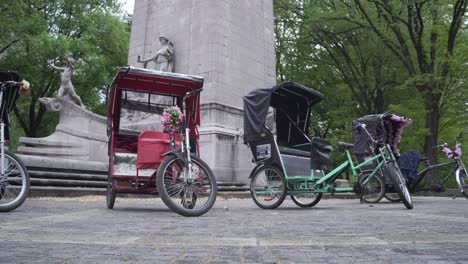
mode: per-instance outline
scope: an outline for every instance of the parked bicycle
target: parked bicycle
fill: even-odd
[[[386,172],[394,182],[395,189],[404,197],[403,202],[408,209],[413,209],[412,200],[392,152],[392,147],[389,142],[396,144],[397,140],[389,136],[385,142],[374,138],[363,123],[354,123],[353,130],[357,133],[359,141],[359,148],[364,148],[363,141],[370,154],[376,146],[377,152],[364,161],[356,163],[352,157],[350,151],[355,145],[342,142],[338,142],[339,149],[346,152],[347,160],[340,165],[327,173],[331,160],[332,146],[326,141],[319,138],[309,138],[308,133],[310,121],[310,108],[324,97],[321,94],[307,87],[291,82],[287,82],[268,88],[255,90],[244,97],[244,140],[252,152],[253,160],[257,165],[250,174],[250,192],[253,200],[262,209],[274,209],[281,205],[287,195],[290,195],[293,202],[300,207],[311,207],[315,205],[321,200],[323,193],[348,192],[354,191],[360,195],[363,200],[380,200],[385,193],[386,186],[379,175]],[[335,181],[341,174],[349,169],[356,182],[354,188],[340,188],[335,186]],[[389,113],[377,116],[381,120],[388,119],[389,124],[401,125],[398,119],[392,119],[393,114]],[[269,107],[275,109],[270,127],[266,126]],[[375,164],[370,172],[361,170],[370,164]],[[401,126],[399,132],[392,135],[399,137],[402,130]]]
[[[28,88],[29,83],[20,80],[19,74],[13,71],[4,70],[0,70],[0,212],[6,212],[11,211],[19,207],[25,200],[28,195],[30,186],[30,181],[28,171],[20,159],[14,154],[6,149],[6,145],[9,143],[10,113],[13,108],[21,88]]]
[[[451,168],[449,171],[440,183],[441,187],[445,189],[445,184],[449,179],[454,177],[458,188],[461,193],[468,199],[468,176],[466,168],[463,162],[462,157],[461,143],[459,141],[462,139],[463,131],[456,136],[455,144],[455,148],[452,152],[447,143],[437,145],[432,148],[439,148],[446,155],[448,159],[452,159],[451,161],[447,162],[440,163],[432,165],[428,158],[421,158],[420,161],[425,163],[425,167],[416,174],[413,180],[408,174],[408,187],[411,193],[416,192],[419,185],[429,172],[436,172],[439,168],[443,167],[447,167]],[[386,193],[385,196],[388,200],[396,202],[400,201],[400,197],[394,193]]]

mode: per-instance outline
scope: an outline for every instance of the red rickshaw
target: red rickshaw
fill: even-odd
[[[167,206],[176,213],[185,216],[199,216],[210,210],[216,200],[217,186],[215,178],[209,166],[199,158],[199,148],[198,144],[199,136],[197,128],[200,124],[200,94],[203,84],[203,78],[196,76],[163,72],[130,67],[123,67],[117,73],[110,87],[108,95],[108,122],[109,172],[107,188],[107,208],[113,209],[117,193],[150,194],[158,194]]]

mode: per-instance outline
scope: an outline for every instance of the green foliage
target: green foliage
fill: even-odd
[[[314,110],[311,128],[313,134],[328,138],[332,143],[341,140],[351,141],[351,120],[363,115],[383,112],[390,109],[395,109],[397,114],[406,116],[414,120],[413,125],[406,128],[400,146],[402,151],[417,149],[429,155],[437,154],[429,147],[440,139],[454,138],[454,134],[466,127],[468,110],[463,103],[468,102],[468,89],[465,76],[468,65],[468,38],[465,12],[468,4],[466,0],[434,1],[391,1],[375,0],[371,1],[355,0],[351,1],[341,0],[324,1],[316,0],[274,0],[275,13],[277,73],[278,81],[290,80],[299,82],[318,90],[325,95],[325,100]],[[436,121],[426,122],[430,119]]]
[[[120,16],[121,11],[117,0],[98,1],[94,0],[60,0],[56,1],[40,0],[31,1],[21,0],[0,2],[0,24],[9,26],[2,26],[0,30],[0,68],[17,70],[23,77],[31,82],[33,89],[32,94],[21,97],[16,104],[13,132],[16,135],[25,135],[34,137],[47,135],[53,130],[57,122],[56,114],[46,112],[44,107],[37,100],[42,97],[51,97],[55,96],[60,85],[60,74],[47,66],[47,61],[52,59],[56,65],[61,66],[64,54],[71,54],[76,60],[76,72],[72,79],[76,91],[88,109],[103,114],[107,111],[103,105],[103,93],[118,68],[126,64],[127,58],[130,27],[129,18]]]

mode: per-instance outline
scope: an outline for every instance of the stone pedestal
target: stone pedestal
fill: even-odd
[[[273,5],[272,0],[237,0],[233,1],[203,0],[192,1],[182,0],[135,0],[129,55],[128,60],[129,64],[138,67],[144,67],[136,61],[138,55],[148,59],[159,47],[159,36],[165,36],[174,43],[175,57],[175,72],[204,76],[205,81],[204,90],[201,96],[201,117],[202,125],[200,129],[201,157],[210,165],[219,181],[248,182],[248,173],[253,166],[250,153],[240,137],[243,127],[243,108],[242,97],[254,88],[271,87],[276,83],[275,76]],[[149,68],[154,67],[150,63]]]
[[[76,105],[68,100],[62,100],[57,98],[49,99],[50,102],[44,102],[52,107],[53,111],[59,111],[59,122],[54,133],[49,136],[41,138],[37,138],[21,137],[19,142],[25,145],[18,148],[18,152],[25,163],[28,167],[57,169],[58,170],[70,169],[71,170],[107,171],[108,157],[107,138],[106,134],[107,118],[93,113]]]

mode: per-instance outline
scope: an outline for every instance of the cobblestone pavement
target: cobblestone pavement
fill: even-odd
[[[118,198],[114,210],[107,210],[104,197],[85,197],[81,198],[57,198],[29,199],[19,208],[12,212],[0,214],[0,263],[341,263],[468,263],[468,200],[464,198],[430,197],[415,197],[415,210],[407,210],[401,203],[393,204],[385,201],[375,205],[361,204],[356,199],[324,199],[313,208],[303,209],[296,207],[289,199],[277,210],[261,210],[249,199],[225,199],[219,198],[211,211],[199,218],[186,218],[173,213],[157,198],[144,199]]]

